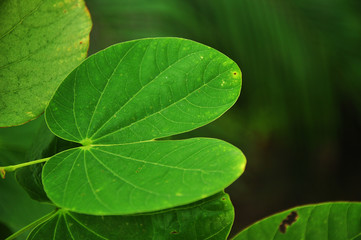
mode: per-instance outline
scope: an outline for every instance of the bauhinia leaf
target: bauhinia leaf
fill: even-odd
[[[220,193],[213,196],[195,203],[177,208],[156,213],[127,216],[93,216],[80,214],[63,210],[59,210],[51,219],[35,228],[28,237],[28,240],[43,239],[66,239],[81,240],[85,239],[90,240],[106,239],[110,240],[127,239],[155,239],[159,240],[184,239],[199,239],[224,240],[228,235],[233,222],[234,216],[233,207],[227,194]]]
[[[224,189],[242,174],[245,166],[245,159],[241,151],[229,144],[218,140],[204,138],[179,141],[154,141],[154,139],[169,136],[196,128],[206,124],[218,117],[233,105],[239,95],[241,84],[241,73],[237,65],[227,57],[214,49],[189,40],[173,38],[158,38],[132,41],[115,45],[90,57],[71,73],[59,87],[45,112],[46,119],[51,131],[62,138],[83,144],[84,147],[73,149],[59,154],[49,160],[44,167],[43,176],[44,186],[48,196],[58,206],[76,212],[99,215],[128,214],[158,210],[186,204],[209,196]]]
[[[0,58],[0,127],[18,125],[35,118],[42,113],[56,88],[66,75],[86,57],[87,53],[91,23],[90,17],[83,0],[72,0],[68,1],[56,0],[40,0],[24,1],[2,0],[0,4],[0,47],[1,51]]]
[[[310,205],[298,207],[277,214],[260,221],[252,225],[244,230],[233,239],[235,240],[280,240],[286,239],[299,240],[303,239],[310,240],[352,240],[361,239],[361,203],[339,202],[327,203]]]

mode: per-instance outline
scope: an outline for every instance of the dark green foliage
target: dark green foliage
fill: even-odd
[[[13,233],[32,222],[53,209],[51,206],[34,201],[28,195],[16,181],[15,177],[12,173],[8,173],[5,179],[0,179],[0,221],[7,224],[6,225],[10,228]],[[12,128],[0,128],[0,159],[1,165],[8,165],[20,163],[24,161],[27,149],[28,151],[32,144],[32,139],[36,134],[37,130],[41,124],[41,119],[39,119],[24,125]],[[18,237],[19,240],[25,239],[26,235]],[[5,234],[2,230],[0,232]],[[29,179],[30,182],[33,179]]]
[[[0,239],[4,239],[8,236],[12,234],[12,232],[4,223],[0,222]]]
[[[222,192],[211,197],[189,205],[153,213],[123,216],[94,216],[78,214],[64,210],[59,211],[48,221],[33,230],[28,239],[48,239],[52,238],[57,239],[107,239],[111,240],[126,239],[157,239],[162,240],[177,239],[181,240],[186,239],[203,239],[222,240],[226,239],[232,225],[234,216],[233,208],[228,196]]]

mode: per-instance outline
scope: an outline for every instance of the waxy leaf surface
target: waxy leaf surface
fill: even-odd
[[[90,17],[83,0],[72,0],[68,1],[56,0],[43,0],[21,1],[5,0],[0,2],[0,47],[1,51],[0,58],[0,127],[18,125],[35,118],[43,112],[51,97],[59,84],[70,72],[75,67],[85,58],[87,54],[91,22]]]
[[[60,207],[76,212],[99,215],[128,214],[158,210],[186,204],[206,197],[221,191],[241,175],[245,166],[245,159],[241,151],[229,144],[219,140],[203,138],[179,141],[153,141],[156,139],[191,130],[206,124],[218,117],[233,105],[239,95],[241,84],[241,73],[237,65],[227,57],[214,49],[189,40],[174,38],[159,38],[132,41],[115,45],[90,57],[71,73],[60,86],[46,109],[45,116],[51,131],[61,138],[83,144],[84,147],[73,149],[59,154],[49,160],[44,167],[43,176],[44,188],[49,198]]]
[[[361,239],[361,203],[339,202],[327,203],[310,205],[298,207],[277,214],[260,221],[252,225],[244,230],[233,239],[235,240],[288,240],[286,239],[298,240],[357,240]]]
[[[149,239],[166,240],[177,239],[181,240],[186,239],[200,239],[223,240],[227,237],[233,222],[234,216],[234,210],[227,194],[221,193],[195,203],[173,209],[155,213],[127,216],[93,216],[80,214],[62,210],[58,211],[51,219],[35,228],[28,237],[28,240],[43,239],[57,239],[61,240],[66,239],[81,240],[85,239],[90,240],[106,239],[110,240],[127,239],[138,240]]]

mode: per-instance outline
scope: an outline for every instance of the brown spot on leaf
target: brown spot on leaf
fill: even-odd
[[[175,230],[174,229],[171,233],[170,231],[170,234],[178,234],[179,232]]]
[[[287,228],[293,224],[293,223],[297,221],[298,217],[298,215],[296,211],[292,211],[282,222],[279,227],[279,231],[284,234],[285,233],[286,233]]]
[[[83,44],[83,42],[81,41],[78,43]]]
[[[237,75],[237,72],[234,72],[233,75]]]
[[[1,169],[0,172],[1,178],[5,179],[5,177],[6,173],[4,169]]]
[[[221,200],[225,201],[227,199],[224,197],[222,197]]]

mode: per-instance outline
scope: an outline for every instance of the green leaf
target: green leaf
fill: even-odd
[[[89,14],[83,0],[64,1],[58,0],[51,1],[47,0],[19,1],[5,0],[0,2],[0,47],[1,51],[0,60],[0,127],[18,125],[35,118],[42,113],[56,88],[66,75],[86,57],[87,53],[91,23]]]
[[[214,49],[189,40],[174,38],[159,38],[132,41],[115,45],[90,57],[71,73],[59,87],[45,112],[46,120],[51,130],[61,138],[83,144],[84,147],[70,150],[59,154],[49,160],[44,167],[43,176],[44,186],[49,198],[59,206],[76,212],[101,215],[118,214],[129,214],[163,209],[185,204],[204,198],[222,190],[240,176],[245,166],[245,159],[241,151],[231,145],[219,140],[209,139],[195,139],[180,141],[154,141],[155,138],[166,137],[202,126],[217,118],[233,105],[239,95],[241,84],[241,73],[237,65],[230,59]]]
[[[211,197],[192,204],[156,213],[145,214],[129,216],[94,216],[78,214],[64,210],[59,210],[57,214],[51,219],[35,228],[28,237],[28,240],[39,239],[68,239],[81,240],[85,239],[89,240],[102,239],[116,240],[121,239],[155,239],[159,240],[182,239],[202,239],[223,240],[227,237],[233,222],[234,216],[234,212],[233,207],[227,194],[220,193]]]
[[[235,237],[234,240],[271,240],[292,239],[296,240],[300,239],[317,240],[345,240],[358,239],[361,235],[361,203],[339,202],[318,204],[297,207],[277,214],[260,221],[250,226]]]

